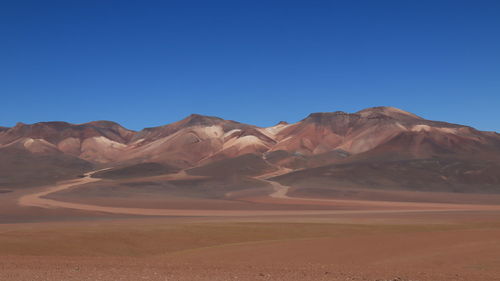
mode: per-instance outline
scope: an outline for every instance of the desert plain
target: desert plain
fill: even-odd
[[[275,187],[268,197],[257,192],[234,200],[177,198],[170,195],[154,200],[145,195],[124,195],[115,200],[107,198],[108,206],[99,198],[107,191],[98,190],[83,197],[78,191],[91,179],[87,177],[64,181],[56,185],[25,189],[0,195],[1,204],[0,245],[0,280],[257,280],[500,280],[500,206],[492,203],[500,200],[498,196],[468,195],[473,203],[399,202],[350,199],[320,199],[280,196]],[[432,201],[433,193],[419,195]],[[54,187],[63,193],[46,194],[48,190],[54,191]],[[79,201],[71,198],[71,193],[78,194]],[[159,208],[163,205],[175,208]]]
[[[139,280],[166,281],[293,280],[453,281],[500,280],[500,133],[479,131],[467,126],[427,120],[395,108],[377,107],[350,114],[342,112],[314,113],[294,124],[282,122],[267,129],[214,117],[193,114],[178,122],[135,132],[108,120],[75,125],[63,122],[20,123],[14,127],[0,129],[0,280],[11,281],[132,281]]]

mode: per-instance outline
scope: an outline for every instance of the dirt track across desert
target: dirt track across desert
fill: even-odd
[[[58,221],[46,223],[0,224],[0,280],[31,281],[33,276],[52,281],[85,280],[150,280],[209,281],[244,280],[249,281],[274,280],[278,281],[327,280],[333,281],[348,280],[452,281],[487,280],[498,280],[499,227],[498,218],[500,206],[492,205],[429,203],[308,198],[290,196],[291,187],[264,178],[274,189],[266,196],[248,198],[248,202],[283,204],[284,209],[169,209],[110,206],[65,201],[49,195],[102,181],[92,177],[92,172],[81,178],[62,182],[22,196],[16,202],[28,212],[56,212],[67,218],[67,210],[84,211],[91,219],[87,221]],[[332,207],[332,209],[313,209],[319,205]],[[183,172],[172,177],[188,177]],[[298,210],[297,205],[305,206]]]
[[[23,206],[47,208],[63,208],[87,211],[117,214],[151,216],[269,216],[292,215],[318,215],[341,214],[380,213],[452,211],[491,211],[500,210],[500,206],[492,205],[456,204],[432,203],[419,203],[376,201],[322,199],[290,197],[287,194],[290,187],[282,185],[276,182],[267,180],[274,187],[274,192],[269,195],[272,198],[283,200],[292,200],[296,202],[304,204],[314,202],[325,202],[333,205],[338,204],[358,206],[358,209],[354,210],[269,210],[201,210],[137,208],[101,206],[97,205],[66,202],[45,198],[44,197],[53,193],[65,190],[84,184],[100,181],[100,179],[90,177],[95,173],[99,171],[95,171],[85,174],[85,177],[60,183],[54,186],[49,187],[43,191],[22,196],[18,201],[19,205]],[[361,205],[364,209],[360,210]]]

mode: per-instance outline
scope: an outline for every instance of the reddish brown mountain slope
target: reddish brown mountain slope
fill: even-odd
[[[319,154],[337,149],[343,150],[351,154],[357,154],[365,152],[404,136],[408,136],[415,141],[405,148],[415,156],[435,153],[426,149],[447,151],[464,150],[483,145],[491,145],[495,142],[486,134],[469,127],[441,122],[429,121],[394,108],[373,108],[364,110],[354,114],[350,114],[342,112],[324,113],[313,113],[303,120],[290,126],[278,133],[279,143],[271,150],[279,150],[294,151],[306,155]],[[433,143],[435,147],[419,147],[425,143]]]
[[[275,135],[278,142],[270,151],[287,151],[288,157],[282,156],[279,163],[290,166],[316,166],[320,164],[327,164],[329,159],[335,162],[337,158],[364,154],[374,158],[381,154],[391,153],[408,158],[424,158],[442,155],[459,154],[498,153],[500,149],[499,134],[481,132],[466,126],[426,120],[412,114],[393,108],[385,107],[369,108],[354,114],[341,112],[325,113],[314,113],[298,123],[288,126]]]
[[[266,151],[274,144],[273,140],[259,131],[257,127],[219,118],[194,114],[182,120],[165,126],[144,129],[135,135],[129,144],[129,151],[119,160],[124,161],[137,160],[164,163],[184,168],[189,167],[219,159],[230,158],[249,153],[261,153]]]
[[[191,169],[190,172],[219,178],[241,173],[245,177],[289,169],[301,171],[278,178],[285,182],[306,182],[310,179],[326,184],[343,184],[347,186],[396,187],[414,189],[430,189],[459,191],[473,189],[491,192],[500,189],[498,180],[500,157],[500,135],[493,132],[483,132],[467,126],[427,120],[408,112],[390,107],[375,107],[352,113],[339,112],[313,113],[293,125],[282,121],[275,126],[264,128],[219,118],[194,114],[180,121],[160,127],[147,128],[136,133],[110,121],[99,121],[76,125],[63,122],[44,122],[31,125],[19,124],[11,128],[0,128],[0,151],[18,151],[21,158],[40,159],[58,159],[62,156],[85,163],[90,163],[117,167],[115,174],[128,174],[136,176],[174,172],[180,169]],[[46,166],[46,162],[34,160],[33,165]],[[360,179],[368,181],[361,184]]]
[[[93,169],[93,165],[86,161],[70,155],[65,154],[61,152],[56,152],[48,154],[40,153],[33,153],[25,149],[21,149],[12,146],[4,148],[0,148],[0,189],[7,189],[29,186],[37,186],[55,182],[62,179],[73,178],[85,172]]]
[[[96,121],[77,125],[64,122],[42,122],[31,125],[20,123],[13,127],[6,130],[0,131],[0,147],[16,147],[20,149],[25,149],[33,153],[55,153],[60,152],[71,155],[96,163],[107,163],[115,161],[117,157],[126,146],[126,144],[133,136],[135,132],[126,129],[116,123],[108,121]]]

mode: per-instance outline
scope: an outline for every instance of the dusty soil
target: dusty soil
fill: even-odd
[[[323,217],[254,218],[243,220],[235,218],[204,219],[184,218],[114,220],[102,222],[59,223],[0,225],[0,280],[225,280],[451,280],[500,280],[500,213],[453,214],[428,214],[420,219],[434,223],[424,223],[414,216],[373,215],[367,218],[348,215]]]
[[[80,178],[62,182],[49,187],[39,192],[26,194],[20,197],[18,201],[19,206],[47,208],[60,208],[116,214],[150,216],[219,216],[226,217],[235,216],[239,217],[248,216],[271,216],[294,215],[320,215],[350,213],[369,213],[374,212],[383,213],[398,212],[402,211],[411,212],[423,212],[441,210],[452,211],[471,210],[469,211],[490,210],[496,210],[500,211],[500,205],[461,204],[439,203],[404,202],[357,200],[319,199],[309,198],[298,198],[288,196],[289,187],[273,181],[267,181],[273,187],[273,191],[268,198],[275,201],[269,201],[269,203],[280,204],[314,205],[315,204],[332,206],[336,210],[251,210],[231,209],[233,210],[221,209],[209,210],[196,207],[185,209],[161,208],[163,209],[147,208],[115,207],[62,201],[46,198],[49,195],[70,189],[85,184],[101,181],[100,179],[94,178],[91,176],[102,171],[91,172]],[[267,201],[254,199],[253,202]]]
[[[180,208],[161,209],[148,207],[108,206],[92,197],[86,198],[84,203],[46,197],[62,191],[70,191],[84,183],[92,183],[100,179],[85,177],[55,185],[0,194],[0,280],[19,281],[46,280],[50,281],[83,280],[174,280],[178,281],[257,280],[402,280],[439,281],[500,280],[500,205],[423,202],[395,202],[384,200],[375,201],[351,199],[347,200],[292,197],[289,193],[290,187],[271,181],[270,196],[245,196],[220,200],[183,198],[176,203]],[[211,202],[211,209],[189,209],[195,202]],[[254,207],[241,210],[242,205]]]

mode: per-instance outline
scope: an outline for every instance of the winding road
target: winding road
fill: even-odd
[[[327,202],[333,205],[339,204],[366,207],[362,210],[218,210],[194,209],[190,210],[182,209],[162,209],[115,207],[67,202],[44,198],[48,195],[75,187],[84,184],[100,181],[102,180],[91,176],[102,169],[85,174],[82,178],[62,182],[46,189],[40,192],[24,195],[18,199],[18,204],[27,207],[54,208],[64,208],[85,211],[97,212],[115,214],[149,216],[222,216],[226,217],[247,216],[317,215],[336,214],[382,213],[421,212],[446,211],[472,211],[491,210],[500,211],[500,206],[494,205],[478,205],[431,203],[393,202],[385,201],[345,200],[305,198],[291,197],[287,195],[290,187],[270,180],[264,180],[272,185],[274,192],[269,195],[270,198],[281,200],[292,200],[297,204],[310,204],[316,202]],[[375,210],[366,208],[375,207]]]

